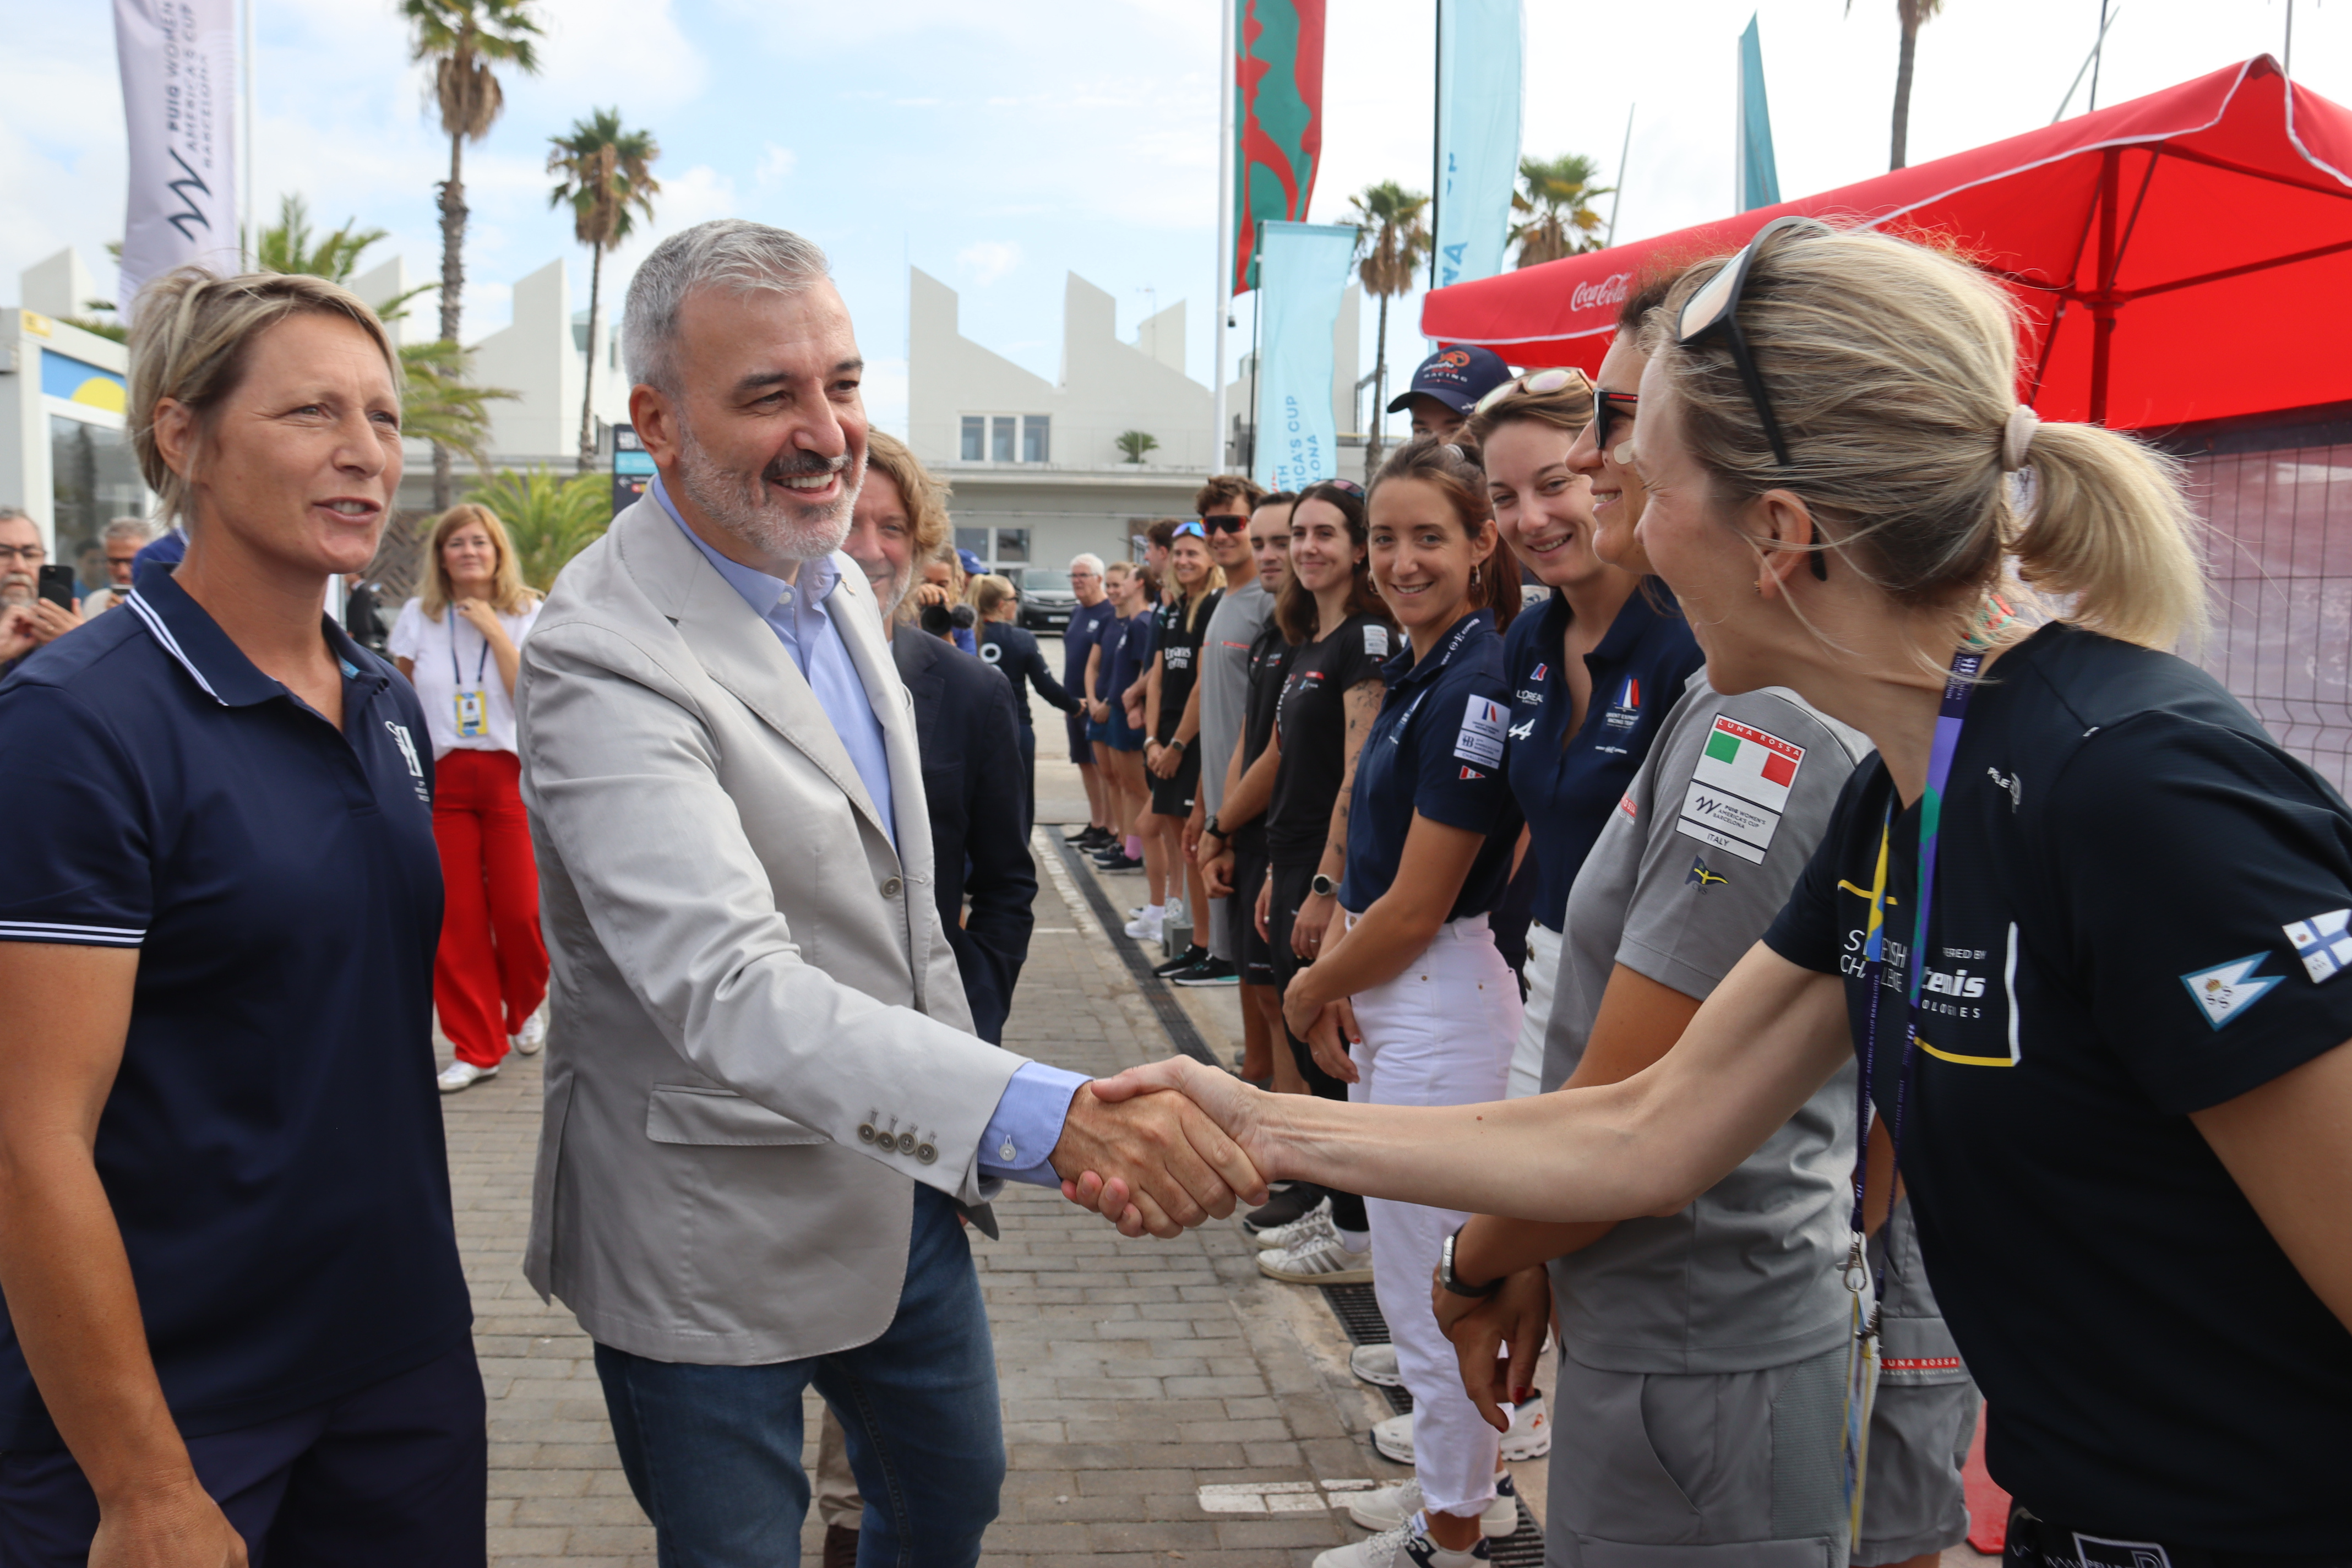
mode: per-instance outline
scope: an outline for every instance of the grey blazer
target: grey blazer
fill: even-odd
[[[977,1173],[978,1141],[1020,1058],[977,1039],[933,897],[931,849],[911,704],[887,649],[870,586],[847,556],[827,605],[884,726],[895,809],[896,850],[824,711],[778,637],[649,498],[566,567],[524,645],[517,692],[523,795],[530,813],[553,976],[544,1106],[525,1275],[542,1296],[560,1296],[596,1342],[666,1362],[751,1365],[824,1353],[871,1342],[893,1319],[906,1267],[915,1182],[977,1205],[997,1189]]]

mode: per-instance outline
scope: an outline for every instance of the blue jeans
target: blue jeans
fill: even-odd
[[[879,1337],[857,1348],[804,1360],[744,1367],[661,1363],[598,1344],[594,1354],[623,1465],[636,1499],[656,1528],[660,1568],[798,1568],[800,1533],[812,1492],[803,1467],[803,1393],[812,1383],[840,1419],[865,1509],[858,1555],[863,1568],[958,1568],[977,1563],[985,1529],[996,1515],[1005,1463],[993,1352],[971,1250],[950,1202],[933,1188],[917,1186],[907,1274],[896,1316]]]

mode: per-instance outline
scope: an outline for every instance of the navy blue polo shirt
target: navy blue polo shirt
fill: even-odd
[[[1530,847],[1538,869],[1532,913],[1552,932],[1563,930],[1565,901],[1588,853],[1648,753],[1656,734],[1690,676],[1704,666],[1704,656],[1662,582],[1630,595],[1597,646],[1584,657],[1592,692],[1583,722],[1572,738],[1565,734],[1573,704],[1560,658],[1571,610],[1557,592],[1540,610],[1522,616],[1507,629],[1506,660],[1511,688],[1507,769],[1511,790],[1530,828]]]
[[[228,1431],[317,1405],[462,1346],[472,1317],[456,1247],[431,1037],[432,971],[443,889],[431,822],[432,753],[417,697],[387,664],[323,621],[343,670],[341,732],[252,664],[163,565],[148,567],[122,607],[40,650],[0,687],[0,817],[17,830],[0,863],[0,940],[137,949],[139,961],[123,1058],[97,1127],[95,1163],[123,1238],[162,1390],[184,1435]],[[9,1324],[0,1320],[0,1450],[60,1446]]]
[[[1446,919],[1488,913],[1502,898],[1521,821],[1504,771],[1509,690],[1506,679],[1503,639],[1494,630],[1492,611],[1481,609],[1457,621],[1417,664],[1409,643],[1382,668],[1388,688],[1380,711],[1359,755],[1349,805],[1346,870],[1337,899],[1345,909],[1360,915],[1391,888],[1416,812],[1440,824],[1487,835]]]
[[[1116,618],[1116,609],[1106,597],[1092,605],[1079,605],[1074,611],[1063,633],[1066,658],[1063,685],[1073,692],[1082,689],[1087,658],[1104,626]]]

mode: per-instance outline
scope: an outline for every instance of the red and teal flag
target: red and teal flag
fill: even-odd
[[[1256,286],[1255,247],[1259,224],[1265,221],[1306,222],[1320,152],[1325,0],[1229,0],[1236,7],[1236,145],[1234,194],[1236,211],[1234,292],[1244,292]]]

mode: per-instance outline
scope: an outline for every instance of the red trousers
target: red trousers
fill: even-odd
[[[454,1045],[457,1059],[485,1068],[497,1066],[509,1050],[509,1036],[518,1033],[545,998],[550,967],[540,923],[535,861],[519,788],[519,760],[512,752],[454,750],[436,760],[433,824],[445,879],[445,915],[436,959],[435,996],[442,1029]]]

